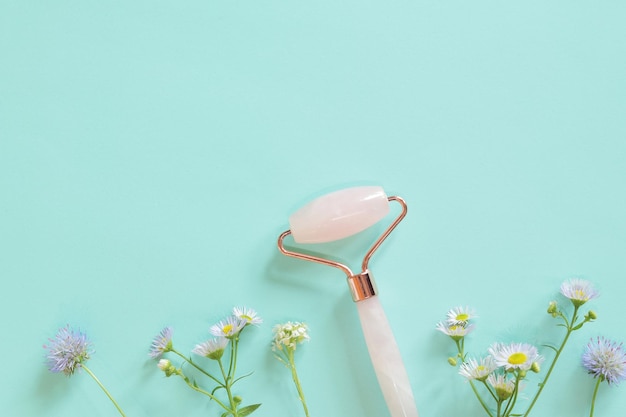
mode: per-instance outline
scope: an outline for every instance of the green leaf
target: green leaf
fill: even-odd
[[[232,382],[231,386],[235,384],[238,381],[247,377],[251,376],[254,372],[255,371],[253,371],[249,373],[239,377]]]
[[[225,413],[221,414],[221,417],[226,417],[230,414],[232,413],[228,412],[223,412]]]
[[[254,405],[249,405],[245,407],[244,407],[238,411],[238,414],[240,417],[244,417],[250,414],[256,410],[257,408],[261,406],[261,404],[252,404]]]
[[[542,346],[552,349],[555,353],[558,352],[558,349],[554,346],[547,344],[546,344],[542,345]]]
[[[225,388],[223,386],[219,385],[215,387],[211,392],[212,395],[214,395],[217,390]]]
[[[572,331],[578,330],[583,326],[584,322],[582,322],[576,326],[572,328]]]

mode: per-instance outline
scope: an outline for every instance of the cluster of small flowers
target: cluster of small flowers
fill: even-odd
[[[273,329],[274,336],[272,344],[272,348],[275,358],[291,370],[293,380],[306,417],[310,417],[304,394],[297,372],[295,362],[295,352],[298,344],[302,343],[309,340],[308,327],[305,323],[288,321],[287,323],[275,325]]]
[[[513,395],[517,384],[524,378],[529,370],[538,373],[540,370],[540,365],[544,359],[538,352],[537,348],[531,344],[523,343],[513,343],[509,344],[495,343],[488,349],[489,355],[480,359],[480,362],[474,359],[470,359],[462,363],[458,372],[468,380],[486,381],[495,391],[500,400],[505,400]]]
[[[274,337],[272,345],[273,350],[281,350],[285,348],[296,350],[296,345],[305,341],[309,340],[308,329],[307,325],[305,323],[289,321],[285,323],[276,325],[273,329]]]
[[[536,347],[526,343],[513,343],[509,344],[495,343],[489,349],[489,355],[478,360],[473,358],[466,359],[462,344],[464,337],[474,329],[474,325],[470,322],[477,317],[475,311],[469,307],[455,307],[448,312],[446,321],[438,322],[436,329],[449,336],[459,345],[459,357],[462,361],[459,372],[463,376],[468,380],[477,380],[483,382],[487,381],[500,399],[506,400],[513,394],[516,384],[516,379],[522,379],[528,370],[538,372],[543,359]],[[448,362],[454,366],[458,365],[457,358],[451,356]]]
[[[236,367],[240,335],[247,326],[261,324],[262,320],[253,309],[242,307],[235,307],[230,316],[210,327],[209,331],[214,338],[198,344],[191,350],[193,354],[219,362],[219,373],[214,374],[205,369],[189,357],[178,351],[174,346],[172,339],[173,330],[167,326],[153,339],[149,353],[150,358],[160,359],[157,366],[167,377],[176,376],[181,378],[191,389],[208,397],[220,406],[224,411],[223,415],[243,416],[248,415],[255,411],[261,404],[253,404],[241,407],[242,398],[232,393],[233,385],[247,375],[236,379]],[[205,382],[217,385],[211,390],[203,388],[201,383],[183,371],[182,366],[178,367],[168,358],[161,357],[168,352],[172,353],[206,377]],[[220,389],[225,389],[228,401],[220,400],[215,393]],[[229,346],[230,358],[227,362],[227,367],[222,362],[222,357]]]
[[[157,367],[168,377],[173,376],[179,377],[192,389],[209,397],[226,411],[221,415],[230,415],[247,416],[256,410],[261,404],[241,405],[242,398],[231,393],[232,385],[251,374],[235,378],[238,347],[241,334],[246,327],[261,324],[263,321],[254,310],[246,307],[235,307],[227,318],[210,327],[209,331],[214,338],[198,344],[192,349],[191,353],[219,362],[220,374],[213,375],[190,358],[176,349],[173,342],[173,330],[170,326],[163,328],[158,335],[153,338],[148,354],[153,359],[158,359]],[[46,358],[49,371],[56,373],[63,373],[68,376],[73,375],[78,370],[83,369],[96,381],[112,402],[123,417],[124,413],[108,391],[85,364],[93,352],[92,344],[83,332],[73,330],[69,325],[58,331],[54,339],[49,339],[50,344],[42,346],[47,350]],[[294,354],[297,344],[309,340],[307,324],[297,322],[288,322],[274,326],[274,337],[272,345],[276,357],[289,367],[306,415],[308,417],[308,411],[299,379],[296,372]],[[183,370],[182,366],[177,367],[172,361],[163,356],[169,352],[176,356],[183,364],[187,364],[218,385],[211,392],[202,388],[195,379],[190,378]],[[224,389],[228,395],[228,401],[222,401],[214,395],[218,389]],[[221,359],[228,348],[230,358],[224,367]],[[286,356],[282,358],[276,354],[280,352]]]
[[[216,337],[196,345],[192,350],[194,354],[216,360],[220,359],[230,340],[236,338],[245,327],[249,325],[259,325],[263,321],[254,310],[246,307],[234,307],[232,315],[210,327],[210,333]],[[149,354],[150,357],[154,359],[161,357],[166,352],[172,351],[173,347],[172,340],[172,327],[165,327],[153,340]],[[158,365],[162,370],[169,369],[167,362],[163,362]]]
[[[488,349],[489,355],[479,359],[467,358],[465,351],[465,338],[475,327],[470,321],[477,317],[474,311],[468,307],[456,307],[448,311],[446,320],[438,323],[435,328],[455,341],[458,353],[455,357],[448,358],[449,364],[456,366],[461,361],[459,372],[471,385],[479,401],[489,416],[511,416],[516,403],[517,396],[528,371],[539,373],[544,358],[533,345],[526,343],[495,343]],[[559,356],[572,332],[581,329],[584,324],[594,321],[597,317],[596,313],[590,309],[582,318],[577,315],[581,306],[599,295],[590,282],[580,279],[573,279],[563,283],[560,288],[561,294],[569,300],[574,308],[571,318],[565,315],[555,300],[550,302],[547,311],[552,317],[561,319],[567,332],[560,347],[545,345],[556,353],[550,364],[547,372],[524,415],[526,417],[530,412],[547,381]],[[601,337],[587,345],[582,358],[582,366],[597,379],[596,392],[601,381],[605,380],[610,384],[615,384],[626,379],[626,353],[622,345]],[[474,381],[481,382],[497,403],[495,414],[491,411],[474,385]],[[591,410],[593,415],[593,408],[596,396],[594,391]]]

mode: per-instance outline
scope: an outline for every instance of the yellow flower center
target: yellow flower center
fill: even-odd
[[[233,327],[233,325],[231,324],[226,324],[223,328],[222,330],[224,334],[228,334],[232,331]]]
[[[476,368],[476,371],[481,372],[486,370],[486,367],[482,365],[478,365]]]
[[[574,295],[575,299],[582,300],[587,300],[587,296],[583,290],[581,289],[577,289],[574,291]]]
[[[461,313],[457,315],[456,318],[457,321],[467,321],[469,319],[469,315],[465,313]]]
[[[242,313],[241,318],[242,318],[246,320],[247,322],[251,322],[253,320],[251,316],[243,314]]]
[[[527,355],[521,352],[517,352],[511,355],[510,355],[508,359],[508,363],[512,365],[519,365],[525,363],[527,360]]]

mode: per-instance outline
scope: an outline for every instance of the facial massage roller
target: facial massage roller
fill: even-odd
[[[402,198],[395,196],[387,197],[383,189],[377,186],[360,186],[341,190],[319,197],[301,208],[289,218],[290,229],[282,233],[278,240],[278,248],[285,255],[338,268],[346,274],[352,297],[356,304],[365,340],[378,381],[390,413],[392,417],[419,417],[410,384],[398,347],[378,297],[375,283],[368,267],[371,256],[405,216],[408,207]],[[363,231],[385,217],[389,212],[389,201],[394,201],[400,204],[402,209],[401,213],[383,233],[367,252],[362,262],[362,271],[356,275],[345,265],[334,261],[286,249],[283,241],[289,234],[297,244],[322,243],[342,239]]]

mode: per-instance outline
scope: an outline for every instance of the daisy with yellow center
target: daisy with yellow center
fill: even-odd
[[[219,337],[196,345],[192,352],[200,356],[206,357],[213,360],[219,360],[222,356],[230,340],[224,337],[223,337]]]
[[[463,363],[460,367],[459,374],[466,378],[468,380],[474,380],[485,381],[490,374],[498,368],[492,356],[488,356],[481,359],[479,363],[476,359],[470,359],[466,362]]]
[[[233,310],[233,315],[238,318],[246,321],[246,325],[257,325],[262,323],[264,321],[258,315],[256,311],[250,308],[246,307],[235,307]]]
[[[225,320],[221,321],[210,328],[210,333],[215,336],[220,337],[232,338],[238,335],[240,331],[244,328],[247,322],[246,321],[234,316],[230,316]]]
[[[561,294],[570,299],[574,306],[578,307],[584,304],[591,299],[597,298],[599,294],[597,290],[593,287],[591,283],[582,279],[572,279],[561,284],[560,290]]]
[[[447,323],[450,325],[465,325],[471,320],[477,317],[473,309],[467,306],[465,307],[458,306],[451,309],[447,314]]]
[[[460,340],[468,334],[474,329],[474,325],[466,325],[468,326],[460,325],[451,325],[443,322],[439,322],[436,327],[436,329],[449,336],[455,340]]]
[[[532,345],[525,343],[512,343],[507,345],[498,343],[496,343],[489,348],[489,352],[493,358],[498,367],[503,367],[507,370],[518,369],[526,371],[530,369],[535,364],[540,365],[544,358],[538,354],[537,348]]]
[[[507,379],[506,375],[500,374],[492,374],[487,377],[487,381],[495,390],[497,395],[500,400],[505,400],[511,397],[514,391],[515,387],[515,381],[511,379]]]

